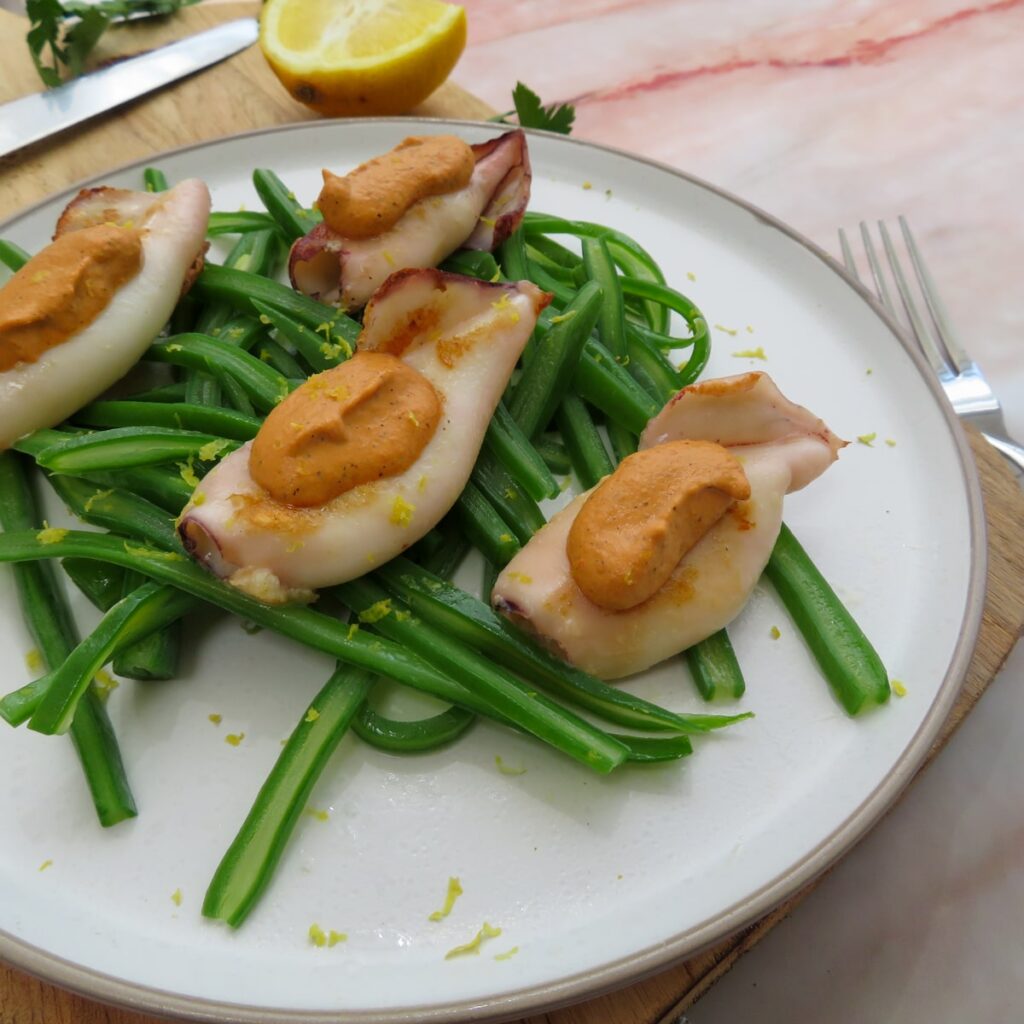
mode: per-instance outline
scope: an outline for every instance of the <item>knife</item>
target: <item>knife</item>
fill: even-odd
[[[136,57],[127,59],[54,88],[0,105],[0,157],[73,126],[222,60],[250,46],[258,38],[258,24],[254,18],[242,18],[202,32]]]

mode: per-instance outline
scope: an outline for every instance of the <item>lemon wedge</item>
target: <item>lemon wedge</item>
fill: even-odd
[[[462,7],[434,0],[267,0],[261,13],[260,46],[273,71],[296,100],[327,116],[383,115],[405,113],[432,93],[448,77],[466,43],[466,16]]]

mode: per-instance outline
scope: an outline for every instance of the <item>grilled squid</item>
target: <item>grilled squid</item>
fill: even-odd
[[[118,380],[134,365],[170,316],[177,300],[201,268],[211,198],[204,183],[192,178],[159,195],[105,187],[83,190],[60,215],[54,241],[29,261],[0,290],[0,449],[28,432],[57,424]]]
[[[431,268],[392,274],[367,306],[355,356],[345,363],[309,379],[271,412],[255,440],[225,458],[203,479],[183,513],[179,528],[186,549],[212,572],[267,603],[308,600],[315,589],[359,577],[415,543],[447,513],[464,488],[481,447],[486,428],[522,350],[549,296],[528,282],[492,285]]]
[[[519,225],[529,200],[531,173],[525,135],[518,129],[481,144],[469,145],[452,136],[418,137],[407,139],[394,150],[363,165],[343,178],[324,172],[324,188],[317,203],[325,220],[293,244],[288,268],[293,286],[307,295],[349,310],[362,307],[390,274],[404,268],[434,267],[458,248],[492,250]]]
[[[743,609],[769,558],[781,525],[784,494],[803,488],[828,468],[844,445],[819,418],[784,397],[766,373],[749,373],[705,382],[683,389],[650,421],[641,438],[640,450],[591,491],[579,496],[547,524],[498,576],[492,595],[493,606],[512,621],[535,633],[564,659],[606,680],[637,673],[695,644],[728,624]]]

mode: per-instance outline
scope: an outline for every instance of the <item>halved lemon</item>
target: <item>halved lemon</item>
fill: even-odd
[[[448,76],[462,52],[466,39],[466,16],[462,7],[434,0],[266,0],[261,16],[260,46],[273,71],[296,100],[330,117],[405,113],[432,93]]]

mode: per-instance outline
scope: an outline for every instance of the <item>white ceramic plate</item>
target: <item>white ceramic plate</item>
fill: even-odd
[[[770,588],[762,585],[731,631],[749,686],[743,702],[758,718],[703,742],[689,761],[602,778],[520,736],[483,723],[450,749],[423,757],[391,758],[346,739],[310,801],[330,817],[305,816],[261,905],[237,934],[199,916],[204,888],[293,724],[331,669],[327,660],[268,633],[249,637],[234,619],[195,625],[180,681],[123,685],[109,703],[141,812],[135,821],[104,832],[96,823],[69,743],[22,731],[0,730],[0,955],[17,965],[99,998],[202,1020],[389,1021],[478,1020],[516,1015],[611,988],[689,954],[756,918],[828,865],[877,819],[913,774],[956,696],[980,620],[984,550],[978,486],[965,447],[934,384],[872,302],[824,254],[771,218],[696,180],[618,152],[537,133],[529,138],[534,172],[532,208],[613,225],[633,234],[717,325],[708,376],[766,368],[787,395],[815,410],[843,437],[877,434],[873,448],[854,442],[821,480],[788,500],[786,519],[863,626],[908,694],[859,721],[844,716]],[[432,125],[388,120],[322,123],[247,135],[172,153],[155,161],[172,181],[197,174],[210,184],[216,209],[259,208],[249,177],[254,166],[274,167],[307,203],[318,191],[320,168],[347,169]],[[6,690],[29,678],[22,656],[29,646],[7,573],[0,578],[0,647]],[[675,709],[704,710],[683,668],[676,662],[628,686]],[[13,219],[1,233],[33,251],[48,240],[64,195]],[[445,952],[472,937],[486,920],[503,930],[479,955],[445,961]],[[449,875],[460,877],[465,893],[441,924],[427,920],[443,899]],[[312,921],[350,936],[332,949],[311,946],[306,933]],[[141,163],[102,180],[140,188]],[[479,141],[495,127],[436,125]],[[761,345],[767,364],[730,355]],[[513,777],[498,772],[494,756],[527,772]],[[246,734],[238,748],[224,743],[228,732]],[[94,618],[77,598],[84,623]]]

